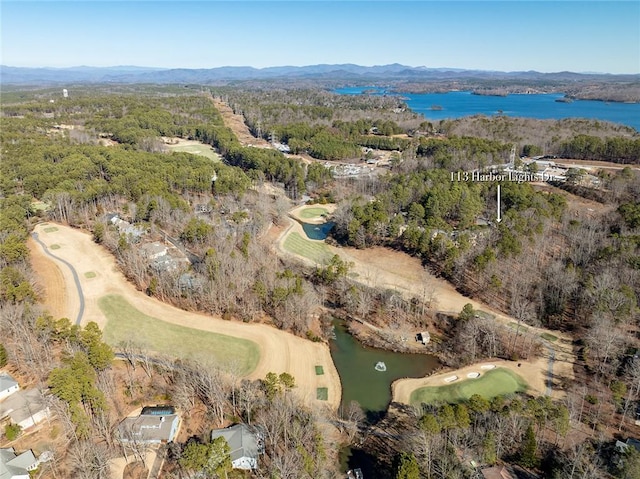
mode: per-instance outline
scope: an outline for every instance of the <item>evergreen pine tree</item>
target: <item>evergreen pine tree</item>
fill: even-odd
[[[8,354],[3,344],[0,344],[0,368],[6,366],[8,361]]]
[[[532,425],[530,424],[528,427],[523,440],[520,452],[519,462],[523,467],[530,468],[536,467],[538,465],[537,450],[537,443]]]

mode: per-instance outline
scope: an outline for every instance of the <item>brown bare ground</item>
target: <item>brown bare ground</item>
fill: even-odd
[[[41,302],[53,317],[57,319],[65,316],[69,314],[71,309],[68,296],[65,279],[61,271],[51,258],[43,255],[38,245],[30,238],[27,244],[29,248],[32,267],[38,274],[38,285],[40,290],[39,297]]]
[[[252,146],[264,148],[272,148],[270,144],[265,140],[261,138],[257,138],[252,135],[244,121],[244,117],[242,115],[236,114],[233,111],[226,103],[219,99],[215,98],[213,100],[214,105],[221,115],[225,126],[231,129],[243,146]]]
[[[221,318],[193,312],[187,312],[150,297],[135,289],[119,270],[113,256],[94,242],[88,233],[66,226],[56,224],[57,231],[46,233],[44,229],[54,224],[38,224],[34,230],[48,247],[55,243],[61,247],[52,252],[73,265],[78,274],[85,299],[85,311],[82,323],[94,321],[103,329],[107,321],[97,303],[101,297],[111,294],[121,295],[138,310],[149,316],[178,325],[246,339],[258,344],[260,351],[260,360],[256,369],[248,377],[252,379],[263,378],[269,372],[287,372],[295,376],[298,394],[308,403],[316,403],[316,387],[328,387],[329,396],[327,404],[335,408],[339,405],[341,394],[340,380],[326,344],[312,342],[263,324],[251,324],[222,320]],[[72,276],[67,266],[45,255],[40,246],[31,241],[33,268],[41,282],[47,282],[52,277],[49,269],[57,267],[64,278],[64,284],[69,292],[68,317],[74,320],[78,311],[72,305],[77,295]],[[58,281],[47,284],[46,296],[63,296]],[[315,376],[315,365],[323,365],[325,375]],[[97,275],[92,278],[85,277],[85,272],[93,272]],[[53,299],[45,299],[45,304],[49,301],[58,301]]]

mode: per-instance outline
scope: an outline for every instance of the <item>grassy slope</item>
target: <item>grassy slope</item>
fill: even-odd
[[[326,264],[333,256],[328,248],[324,243],[312,241],[306,239],[296,232],[291,232],[285,240],[283,245],[286,250],[298,255],[305,257],[319,264]]]
[[[240,374],[246,375],[255,369],[259,360],[259,349],[257,344],[247,340],[172,324],[143,314],[126,301],[123,297],[116,295],[108,295],[99,299],[98,304],[101,310],[108,319],[104,332],[105,341],[115,347],[119,342],[134,339],[144,338],[144,346],[154,351],[176,357],[212,358],[221,363],[232,364],[238,368]]]
[[[426,387],[420,388],[412,392],[410,398],[410,403],[414,405],[418,405],[422,403],[430,404],[439,403],[458,403],[468,399],[474,394],[478,394],[488,399],[492,398],[499,395],[510,394],[527,389],[527,384],[520,376],[504,368],[500,368],[486,372],[479,379],[467,379],[447,385],[434,387]]]

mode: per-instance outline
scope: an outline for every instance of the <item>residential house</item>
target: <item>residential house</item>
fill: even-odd
[[[0,450],[0,479],[30,479],[29,471],[35,470],[38,467],[39,463],[32,451],[29,450],[19,455],[16,454],[14,448],[4,448]]]
[[[117,429],[117,437],[123,443],[138,442],[136,443],[155,444],[168,443],[173,441],[177,435],[180,423],[180,418],[173,407],[169,406],[160,406],[156,407],[145,407],[138,416],[125,418],[120,424]]]
[[[143,244],[140,248],[141,252],[143,253],[145,257],[151,260],[155,260],[168,254],[168,247],[158,242],[154,242],[152,243],[147,243]]]
[[[13,377],[8,374],[4,373],[0,373],[0,401],[6,398],[20,389],[17,381]]]
[[[246,470],[257,469],[259,455],[264,452],[263,436],[255,430],[244,424],[238,424],[228,428],[213,430],[210,437],[212,441],[220,437],[224,437],[230,448],[230,455],[233,468]]]
[[[116,227],[119,233],[125,235],[129,241],[133,243],[137,243],[146,232],[144,228],[140,226],[136,226],[126,221],[121,219],[117,214],[109,214],[104,217],[108,222]]]
[[[36,425],[50,417],[50,409],[41,391],[37,389],[20,390],[0,403],[0,421],[7,420],[19,426],[24,430]]]
[[[509,471],[505,466],[495,466],[487,468],[481,470],[482,475],[484,479],[516,479]]]

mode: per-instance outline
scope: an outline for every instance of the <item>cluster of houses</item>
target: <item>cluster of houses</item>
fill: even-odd
[[[181,423],[180,417],[173,406],[149,406],[143,408],[139,414],[124,419],[119,425],[116,432],[116,436],[124,448],[134,443],[139,446],[144,445],[151,447],[172,442],[177,438]],[[260,431],[245,424],[237,424],[227,428],[212,430],[211,435],[211,442],[220,437],[224,437],[230,448],[230,456],[233,469],[250,470],[258,469],[258,458],[264,451],[264,438]]]
[[[22,431],[31,428],[50,417],[50,410],[42,393],[37,389],[21,389],[18,382],[9,374],[0,372],[0,430],[4,431],[8,425],[18,426]],[[35,470],[40,463],[31,450],[19,454],[12,448],[2,448],[0,452],[0,479],[30,479],[29,472]]]
[[[149,263],[150,268],[159,273],[174,271],[186,268],[189,264],[189,260],[178,248],[159,242],[148,242],[140,245],[139,248],[142,253]],[[130,243],[136,244],[140,243],[147,232],[145,228],[139,225],[134,225],[125,220],[121,219],[118,214],[111,213],[105,216],[106,221],[111,225],[115,227],[120,234],[125,236]]]

